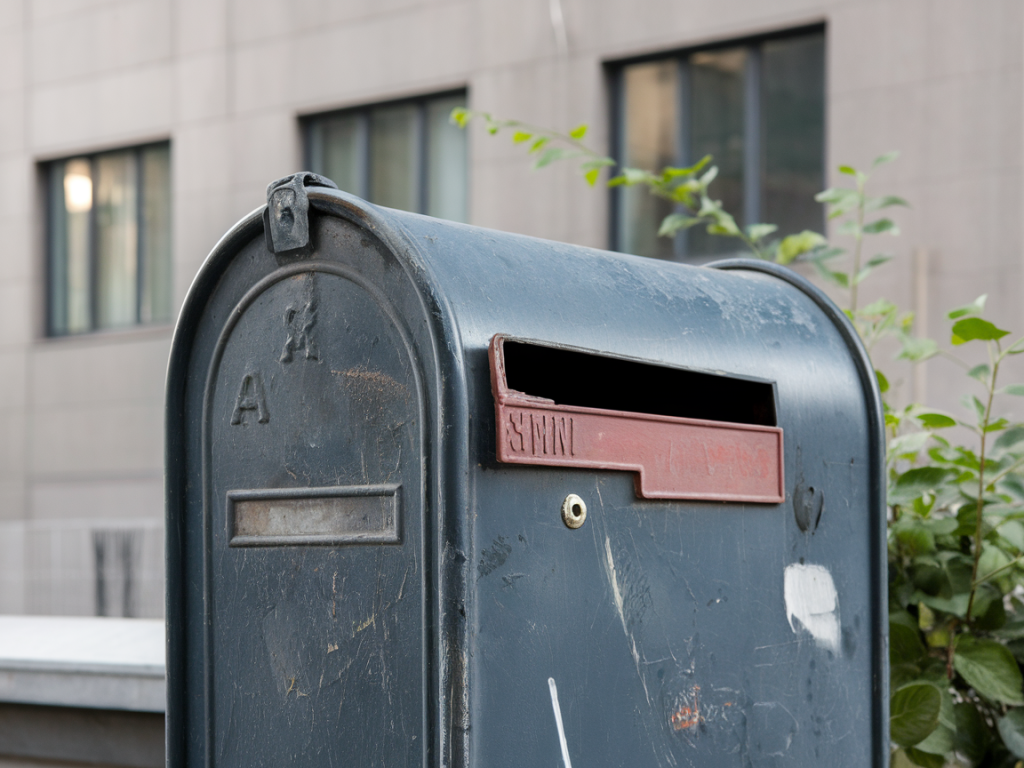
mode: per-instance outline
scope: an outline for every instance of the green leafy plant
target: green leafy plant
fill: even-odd
[[[1024,352],[1024,338],[1005,345],[1007,332],[981,317],[985,296],[949,313],[952,347],[985,346],[989,362],[972,366],[960,361],[977,392],[964,397],[967,419],[915,405],[887,414],[889,473],[890,648],[894,714],[897,694],[906,705],[910,692],[931,684],[942,698],[940,716],[923,737],[911,728],[893,728],[893,739],[914,764],[940,767],[954,750],[973,765],[1015,765],[1024,755],[1024,699],[1020,661],[1024,661],[1024,521],[1024,426],[997,415],[995,405],[1001,396],[1024,395],[1024,385],[998,386],[1001,367],[1009,356]],[[921,724],[930,710],[922,692],[912,706],[904,706],[901,720]],[[956,445],[942,431],[959,426],[973,434],[973,445]]]
[[[1024,425],[1000,415],[999,401],[1024,394],[1024,384],[1000,385],[1000,374],[1008,357],[1024,352],[1024,337],[1007,344],[1009,333],[984,318],[985,296],[949,312],[951,350],[913,334],[913,316],[884,298],[859,307],[859,286],[893,257],[885,253],[864,257],[868,237],[899,234],[898,226],[880,211],[908,204],[893,195],[872,196],[866,193],[871,171],[896,159],[892,151],[877,158],[867,173],[845,165],[838,170],[853,180],[852,186],[826,189],[815,198],[829,207],[829,220],[840,220],[836,234],[853,242],[851,249],[830,245],[820,233],[805,232],[768,242],[776,227],[758,223],[741,229],[708,190],[717,172],[709,157],[688,168],[667,167],[658,171],[622,168],[606,182],[610,186],[646,186],[653,195],[672,201],[678,208],[661,223],[659,234],[668,236],[699,223],[710,233],[738,239],[753,256],[783,264],[810,260],[819,275],[840,291],[845,310],[871,353],[882,338],[895,336],[900,346],[898,357],[915,364],[940,355],[963,368],[974,391],[964,396],[965,419],[914,403],[897,410],[886,401],[891,692],[890,721],[894,766],[916,765],[937,768],[951,763],[986,768],[1024,768],[1024,439]],[[511,129],[513,143],[525,145],[539,169],[557,160],[573,160],[592,187],[603,169],[615,167],[614,160],[585,146],[586,125],[564,134],[459,108],[451,118],[462,127],[479,118],[493,135]],[[963,349],[984,348],[987,361],[973,366],[955,354]],[[888,392],[888,380],[877,372],[884,400]],[[950,436],[969,435],[967,443]]]
[[[662,220],[658,234],[667,237],[694,226],[705,226],[707,233],[737,239],[754,257],[786,264],[825,245],[825,239],[818,233],[806,231],[778,240],[768,240],[777,230],[776,225],[757,223],[740,227],[719,201],[709,196],[708,189],[719,173],[709,155],[692,165],[685,167],[666,166],[658,171],[624,167],[606,181],[608,187],[646,187],[652,195],[670,201],[676,209]],[[556,161],[574,161],[588,184],[595,186],[603,169],[617,167],[615,159],[594,150],[584,143],[589,126],[582,124],[565,133],[535,126],[516,120],[499,119],[489,113],[457,108],[451,114],[451,121],[465,129],[474,120],[482,121],[491,135],[511,130],[513,143],[523,145],[528,153],[537,156],[533,167],[542,168]]]

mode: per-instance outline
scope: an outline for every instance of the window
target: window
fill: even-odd
[[[467,168],[465,132],[448,121],[453,108],[467,105],[465,93],[460,92],[348,110],[307,118],[305,122],[307,165],[311,170],[333,180],[339,188],[381,205],[463,222],[467,219]]]
[[[615,155],[622,165],[653,169],[668,165],[685,166],[710,153],[720,173],[709,189],[741,225],[758,222],[778,224],[780,237],[807,229],[823,231],[824,210],[812,198],[824,185],[825,41],[823,29],[809,30],[697,50],[617,66],[613,73],[615,86]],[[617,188],[613,194],[612,243],[620,251],[667,259],[696,258],[737,252],[736,241],[709,235],[697,226],[670,239],[657,237],[658,224],[672,209],[669,202],[652,197],[645,188]]]
[[[169,144],[165,143],[71,158],[46,164],[48,207],[47,331],[56,336],[171,321],[170,172]]]

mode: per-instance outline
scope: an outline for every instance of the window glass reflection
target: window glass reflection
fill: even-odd
[[[824,121],[825,105],[824,34],[766,42],[763,49],[762,72],[762,112],[764,143],[764,173],[762,189],[762,219],[778,225],[780,237],[807,229],[821,232],[823,227],[823,209],[812,197],[821,190],[824,173]]]
[[[628,167],[659,170],[664,166],[676,162],[678,125],[677,115],[678,63],[672,59],[626,67],[623,75],[626,107],[623,127],[624,151],[623,164]],[[661,220],[672,211],[671,202],[650,195],[647,187],[622,187],[620,222],[625,250],[634,253],[661,258],[670,258],[673,254],[673,240],[656,236]]]
[[[465,100],[461,95],[431,100],[426,106],[427,156],[427,189],[426,214],[463,223],[467,220],[467,159],[465,131],[448,120],[452,110],[465,104]]]
[[[696,160],[710,154],[719,172],[711,188],[713,198],[722,201],[724,207],[741,226],[745,220],[743,206],[744,158],[744,88],[747,53],[744,48],[694,54],[690,59],[691,98],[688,116],[691,138],[690,157]],[[696,226],[688,232],[688,253],[704,255],[732,253],[742,249],[735,240],[706,234],[706,227]]]
[[[48,237],[47,306],[48,332],[52,335],[76,334],[98,329],[121,328],[140,323],[169,322],[172,313],[170,145],[160,144],[47,163]]]
[[[417,206],[417,184],[419,175],[416,161],[416,109],[411,104],[378,108],[372,111],[370,117],[370,178],[369,197],[370,201],[380,205],[405,210],[415,210]]]

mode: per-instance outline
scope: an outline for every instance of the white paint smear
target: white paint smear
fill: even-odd
[[[565,768],[572,768],[565,735],[558,697],[557,687],[554,679],[549,677],[548,681],[554,714],[557,727],[562,755]]]
[[[785,568],[784,588],[787,616],[791,629],[796,632],[795,619],[814,637],[818,645],[835,653],[839,650],[840,632],[839,609],[836,589],[830,573],[824,566],[809,564],[791,564]]]

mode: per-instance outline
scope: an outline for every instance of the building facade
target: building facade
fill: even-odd
[[[230,224],[264,202],[266,183],[306,166],[330,175],[344,188],[383,204],[552,239],[694,262],[731,251],[695,232],[662,242],[649,235],[663,212],[646,197],[589,187],[571,163],[533,172],[523,147],[474,125],[464,133],[446,120],[455,105],[564,130],[587,122],[589,144],[636,165],[692,162],[710,151],[721,169],[714,191],[743,222],[771,218],[793,231],[826,227],[823,212],[807,198],[823,185],[843,183],[838,163],[867,167],[876,155],[899,148],[901,159],[876,173],[877,191],[904,196],[913,206],[894,213],[903,234],[883,246],[896,257],[876,290],[917,313],[922,332],[943,336],[943,310],[989,293],[990,317],[1010,329],[1024,329],[1021,214],[1024,203],[1024,6],[1015,0],[634,0],[525,0],[348,0],[344,2],[236,0],[0,0],[0,403],[0,613],[162,616],[163,382],[174,317],[204,256]],[[951,403],[960,389],[937,361],[917,370],[893,367],[898,399]]]

